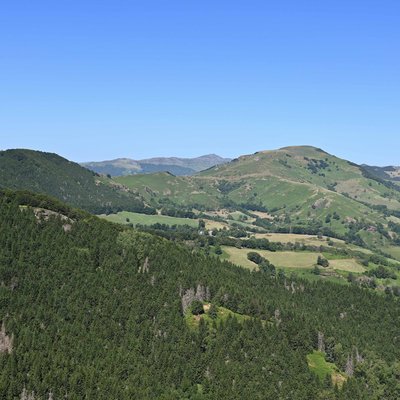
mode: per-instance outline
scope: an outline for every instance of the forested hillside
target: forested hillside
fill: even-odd
[[[106,213],[124,210],[147,212],[154,212],[146,206],[140,196],[134,193],[123,189],[105,177],[101,177],[77,164],[67,160],[55,154],[22,149],[0,151],[0,188],[23,190],[29,190],[40,193],[45,193],[71,205],[81,208],[93,213]]]
[[[78,212],[67,216],[47,213],[45,218],[33,211],[37,204],[28,196],[24,204],[10,192],[0,196],[0,397],[6,399],[249,399],[396,399],[400,397],[399,371],[400,341],[398,331],[400,320],[400,304],[390,295],[378,294],[366,289],[320,282],[314,283],[265,272],[251,272],[157,237],[104,221]],[[54,208],[49,200],[46,207]]]

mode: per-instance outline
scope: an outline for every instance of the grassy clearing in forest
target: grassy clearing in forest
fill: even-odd
[[[256,269],[258,268],[256,264],[247,259],[248,252],[255,251],[268,260],[278,268],[289,269],[311,269],[316,265],[318,257],[322,253],[303,251],[280,251],[274,252],[263,250],[256,250],[244,248],[239,249],[235,247],[222,246],[223,253],[222,258],[249,269]],[[329,267],[326,268],[327,271],[331,271],[335,270],[359,273],[366,271],[362,265],[358,263],[356,259],[350,258],[343,259],[337,259],[329,260]]]
[[[307,356],[307,360],[310,370],[314,372],[321,380],[324,380],[327,375],[331,376],[333,384],[337,384],[340,388],[347,379],[347,378],[344,374],[340,372],[338,368],[334,363],[330,363],[325,360],[325,354],[319,351],[315,351]]]
[[[223,246],[222,249],[224,252],[224,258],[229,261],[247,268],[254,269],[258,268],[256,264],[247,259],[247,253],[251,251],[255,251],[268,260],[277,267],[311,268],[317,261],[318,256],[321,253],[305,252],[294,252],[288,251],[274,252],[263,250],[255,250],[245,248],[239,249],[235,247]]]
[[[181,218],[177,217],[173,217],[162,215],[150,215],[138,213],[130,212],[123,211],[116,214],[104,215],[99,216],[112,222],[123,224],[127,224],[131,223],[134,225],[140,224],[141,225],[153,225],[157,223],[171,226],[174,225],[187,225],[194,228],[198,227],[199,221],[198,219]],[[228,225],[218,221],[204,219],[206,225],[206,229],[210,230],[214,229],[222,229]]]
[[[354,259],[336,259],[334,260],[329,260],[329,263],[330,267],[336,270],[339,270],[348,272],[361,273],[365,271],[365,268]]]
[[[243,322],[247,319],[250,319],[250,316],[236,313],[226,308],[222,307],[217,307],[217,314],[215,318],[213,318],[209,315],[210,305],[208,302],[203,305],[204,310],[204,314],[198,315],[193,315],[189,310],[185,316],[185,320],[187,324],[190,328],[197,328],[199,325],[201,319],[208,323],[212,323],[214,321],[219,324],[225,321],[230,317],[235,317],[238,322]]]

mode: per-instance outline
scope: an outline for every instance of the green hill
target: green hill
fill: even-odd
[[[311,195],[316,199],[327,196],[334,202],[343,195],[360,203],[385,206],[394,210],[400,210],[400,193],[393,188],[389,188],[372,177],[366,177],[363,168],[355,164],[328,154],[322,150],[309,146],[294,146],[272,151],[259,152],[253,155],[241,157],[228,164],[211,168],[200,175],[220,179],[239,182],[244,180],[251,185],[246,185],[246,190],[238,190],[235,194],[244,196],[248,199],[255,197],[268,207],[268,193],[262,193],[255,192],[262,186],[266,186],[268,192],[268,184],[275,185],[278,180],[281,186],[276,190],[284,194],[293,190],[287,189],[287,184],[297,184],[296,198],[299,203]],[[289,203],[291,197],[289,192]]]
[[[222,209],[237,210],[251,212],[265,212],[265,216],[252,214],[256,219],[253,224],[276,232],[319,233],[333,236],[359,244],[382,248],[397,238],[400,231],[400,192],[396,186],[369,173],[365,168],[327,153],[322,150],[309,146],[297,146],[271,151],[265,151],[241,157],[225,164],[216,166],[191,177],[176,177],[168,174],[139,175],[116,178],[116,181],[138,192],[157,207],[167,203],[182,207],[218,212]]]
[[[29,190],[40,193],[45,193],[73,206],[95,213],[114,212],[124,210],[147,212],[151,211],[137,194],[123,189],[107,178],[101,177],[77,164],[55,154],[23,149],[0,151],[0,188],[6,188],[20,190]]]
[[[137,190],[143,197],[155,204],[172,203],[183,206],[192,207],[190,206],[217,209],[220,205],[220,193],[216,186],[210,185],[209,180],[203,180],[197,177],[187,177],[175,176],[166,172],[151,174],[142,174],[119,177],[114,178],[115,182],[119,183],[133,190]]]
[[[366,289],[320,282],[316,284],[301,280],[246,270],[163,239],[69,210],[69,220],[58,214],[39,215],[29,205],[37,200],[34,194],[23,207],[21,198],[9,192],[0,195],[0,396],[5,399],[33,398],[38,399],[183,399],[200,400],[223,399],[396,399],[399,392],[398,372],[400,352],[398,329],[400,314],[399,302],[391,296],[379,295]],[[49,199],[45,205],[59,214],[60,205]],[[339,388],[334,387],[339,372],[342,377]],[[320,360],[310,359],[312,354],[320,354]]]

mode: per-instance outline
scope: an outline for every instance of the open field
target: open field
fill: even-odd
[[[395,223],[400,224],[400,218],[398,218],[394,216],[389,216],[387,219]]]
[[[361,252],[367,254],[374,254],[374,252],[368,249],[352,244],[342,244],[344,245],[340,245],[337,247],[347,248],[350,250]]]
[[[172,226],[173,225],[187,225],[191,227],[197,227],[199,223],[198,219],[181,218],[177,217],[173,217],[162,215],[150,215],[138,213],[131,212],[127,212],[123,211],[116,214],[104,215],[99,216],[109,221],[117,223],[126,224],[132,223],[134,225],[140,224],[141,225],[152,225],[158,223]],[[208,220],[204,219],[206,225],[206,229],[211,230],[215,228],[218,229],[222,229],[228,225],[218,221]]]
[[[277,267],[311,268],[316,264],[319,253],[307,252],[292,252],[288,251],[274,252],[263,250],[253,250],[245,248],[239,249],[234,247],[224,246],[222,248],[226,255],[226,259],[236,264],[252,269],[256,269],[257,265],[247,259],[247,253],[251,251],[256,251]]]
[[[251,251],[255,251],[267,259],[278,268],[291,269],[306,269],[310,270],[316,265],[318,256],[323,254],[317,252],[297,251],[280,251],[274,252],[263,250],[253,250],[245,248],[239,249],[235,247],[223,246],[222,249],[224,253],[222,257],[231,262],[250,269],[256,269],[257,265],[247,259],[247,253]],[[329,271],[337,270],[348,272],[361,273],[365,271],[364,267],[358,263],[355,259],[349,258],[341,259],[329,260],[329,267],[324,270]]]
[[[255,220],[255,218],[250,217],[245,214],[242,212],[238,211],[234,211],[229,214],[232,219],[236,221],[239,221],[249,223],[253,223]]]
[[[157,223],[169,225],[188,225],[192,227],[198,227],[198,219],[179,218],[161,215],[149,215],[123,211],[116,214],[105,215],[101,215],[101,217],[109,221],[117,223],[126,224],[131,223],[135,225],[137,224],[146,225],[152,225]]]
[[[257,216],[262,219],[266,219],[273,220],[274,218],[274,216],[266,212],[256,211],[251,211],[251,214],[253,214]]]
[[[390,246],[383,249],[383,251],[384,251],[392,256],[394,259],[399,260],[400,260],[400,246]]]
[[[270,242],[293,243],[302,243],[306,245],[319,246],[323,245],[327,247],[327,242],[329,238],[325,237],[325,236],[320,239],[317,235],[297,234],[275,233],[256,233],[254,236],[257,238],[267,238]],[[344,241],[337,239],[332,238],[331,241],[335,243],[344,243]]]
[[[228,224],[223,222],[211,220],[206,219],[202,219],[205,221],[206,225],[206,229],[210,230],[217,229],[222,229],[229,226],[228,225]]]
[[[361,273],[365,271],[365,268],[354,259],[337,259],[333,260],[329,260],[329,264],[332,269],[344,271],[348,272]]]
[[[368,254],[372,254],[372,251],[352,244],[347,244],[342,240],[334,238],[329,238],[325,236],[319,239],[317,235],[297,234],[275,233],[258,233],[254,234],[254,238],[267,238],[270,242],[293,243],[298,243],[311,246],[328,246],[328,240],[334,243],[334,247],[343,248],[347,248],[351,250],[357,251]]]

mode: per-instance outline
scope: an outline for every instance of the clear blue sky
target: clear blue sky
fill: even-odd
[[[61,0],[55,1],[3,1],[0,14],[0,148],[24,147],[56,152],[76,161],[109,159],[122,156],[138,158],[160,155],[192,156],[209,153],[231,156],[296,144],[312,144],[353,161],[375,164],[400,164],[400,0],[370,0],[208,1]]]

